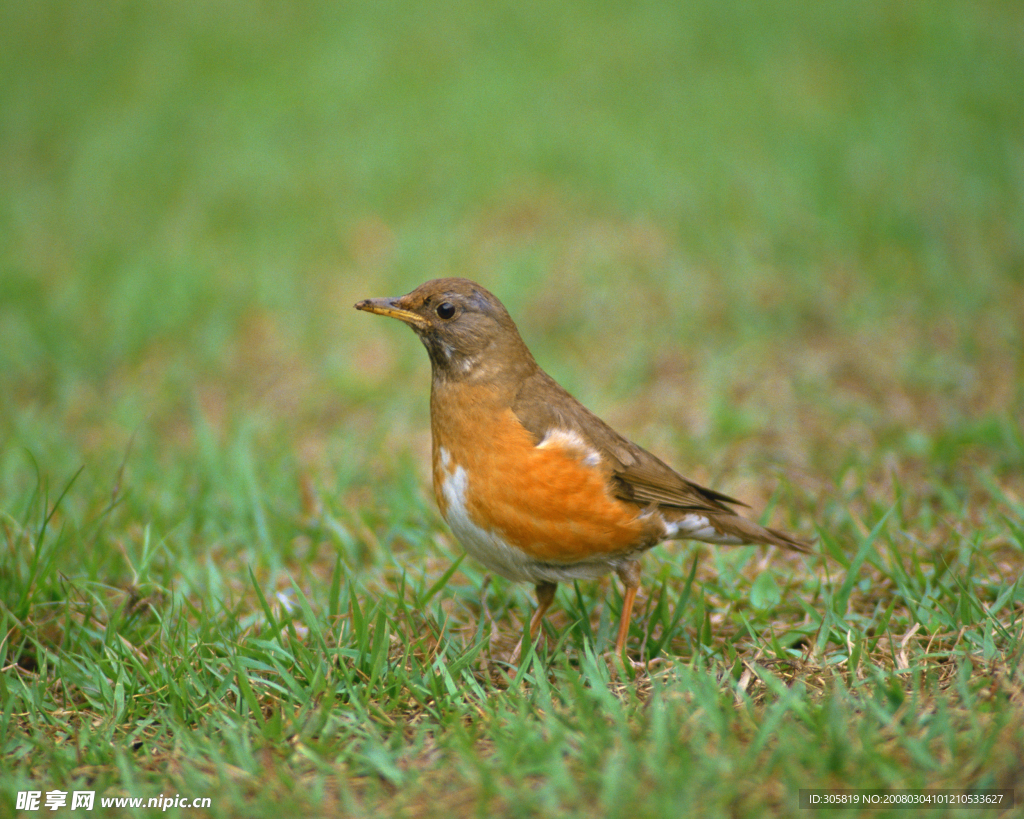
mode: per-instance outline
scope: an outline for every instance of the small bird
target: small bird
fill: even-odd
[[[737,515],[731,507],[746,504],[686,479],[649,452],[620,435],[570,395],[538,365],[502,302],[479,284],[461,277],[430,280],[403,297],[360,300],[354,308],[408,323],[426,347],[432,365],[431,410],[433,486],[441,514],[469,555],[505,578],[535,583],[537,606],[528,628],[534,640],[559,582],[598,577],[614,570],[624,585],[624,597],[615,646],[615,655],[622,657],[640,579],[640,556],[661,541],[684,538],[718,544],[769,544],[808,553],[807,542]],[[517,663],[522,646],[521,641],[510,658]]]

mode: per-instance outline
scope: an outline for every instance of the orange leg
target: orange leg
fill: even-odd
[[[536,585],[535,590],[538,605],[530,620],[530,635],[531,639],[535,639],[539,631],[543,617],[553,603],[557,587],[557,583],[551,583],[545,582]]]
[[[531,640],[535,639],[540,629],[544,615],[553,603],[557,587],[556,583],[543,582],[536,585],[535,590],[537,601],[537,606],[530,620],[529,632]],[[513,664],[518,663],[523,647],[523,640],[521,639],[511,655],[509,662]]]
[[[624,585],[624,597],[617,637],[615,651],[616,656],[622,656],[628,634],[633,606],[640,584],[640,565],[638,561],[629,561],[618,568],[617,573]]]

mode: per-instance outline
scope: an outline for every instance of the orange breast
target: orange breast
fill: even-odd
[[[608,492],[607,473],[576,448],[555,445],[539,447],[510,409],[454,415],[432,408],[434,444],[434,488],[443,516],[449,517],[443,486],[461,466],[464,471],[465,512],[475,525],[498,535],[505,543],[521,551],[532,560],[557,563],[571,563],[621,555],[654,544],[648,533],[649,523],[639,516],[639,510],[618,500]]]

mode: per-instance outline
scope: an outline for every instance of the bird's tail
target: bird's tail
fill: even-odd
[[[725,545],[768,544],[803,553],[811,553],[810,543],[778,529],[764,527],[748,519],[725,511],[716,513],[669,510],[661,509],[661,519],[665,527],[665,538],[670,539],[687,539]]]
[[[811,553],[810,543],[781,530],[763,526],[737,515],[708,515],[709,521],[712,527],[726,537],[735,538],[744,544],[754,543],[779,546],[791,550],[803,553]]]

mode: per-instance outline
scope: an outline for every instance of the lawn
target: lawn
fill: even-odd
[[[967,807],[800,809],[800,789],[1013,791],[1024,804],[1024,7],[1016,2],[845,3],[412,3],[84,3],[44,0],[0,7],[0,818],[57,793],[93,792],[95,815],[288,816],[978,816]],[[441,519],[430,489],[427,355],[408,329],[351,309],[360,298],[398,295],[442,274],[472,277],[502,298],[541,365],[594,411],[690,478],[745,500],[760,520],[816,540],[813,555],[669,542],[648,553],[628,646],[631,656],[669,660],[645,674],[608,660],[623,594],[614,579],[561,585],[543,637],[517,668],[502,662],[533,610],[533,589],[490,576],[467,558]],[[120,797],[178,799],[169,809],[104,807]]]

